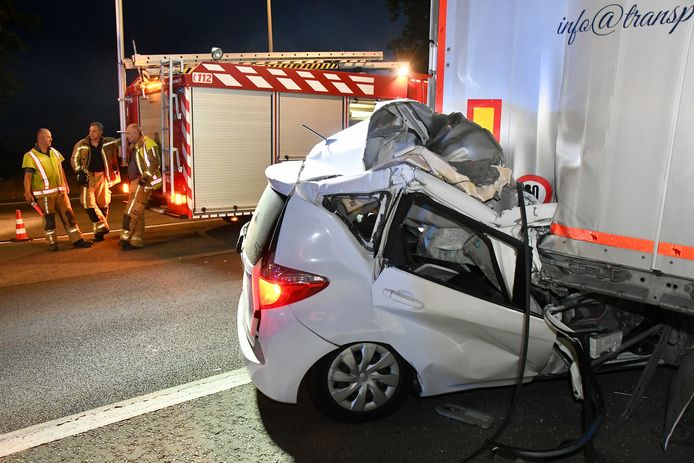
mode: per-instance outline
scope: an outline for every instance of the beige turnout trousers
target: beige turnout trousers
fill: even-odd
[[[111,194],[106,175],[102,172],[92,173],[88,173],[88,185],[83,187],[81,198],[81,203],[92,221],[94,234],[109,229],[108,218],[109,207],[111,200]]]
[[[120,239],[128,242],[135,247],[144,247],[143,241],[145,226],[144,212],[148,201],[152,193],[152,189],[147,189],[138,183],[138,180],[132,180],[129,185],[130,189],[130,193],[129,200],[124,213],[123,220],[123,224]]]
[[[83,238],[79,228],[67,194],[63,193],[52,195],[48,195],[34,198],[37,204],[43,212],[43,216],[45,232],[45,237],[49,244],[57,244],[56,223],[55,218],[57,214],[69,236],[70,241],[74,243]]]

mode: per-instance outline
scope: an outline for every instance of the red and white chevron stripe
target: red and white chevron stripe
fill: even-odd
[[[199,63],[186,77],[186,84],[196,86],[283,92],[317,94],[371,98],[397,98],[407,94],[408,79],[395,76],[373,75],[317,70],[305,70],[234,64],[230,63]]]
[[[192,158],[193,154],[192,147],[191,120],[192,122],[191,111],[191,91],[190,87],[185,87],[184,92],[181,96],[182,103],[182,119],[181,119],[183,138],[181,141],[182,151],[183,173],[186,185],[186,189],[187,203],[190,210],[193,210],[193,202],[192,193],[193,189],[192,176]]]

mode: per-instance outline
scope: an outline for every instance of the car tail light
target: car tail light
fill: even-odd
[[[328,279],[324,277],[310,273],[285,267],[274,263],[270,263],[263,265],[260,261],[255,267],[253,273],[253,285],[254,307],[256,311],[278,308],[303,300],[319,292],[329,285]]]

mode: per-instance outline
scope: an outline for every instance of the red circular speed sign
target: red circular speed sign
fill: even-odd
[[[552,198],[552,188],[549,182],[544,177],[528,174],[517,179],[517,181],[524,184],[524,189],[534,195],[540,203],[549,203]]]

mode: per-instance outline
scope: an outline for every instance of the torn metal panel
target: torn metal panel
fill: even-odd
[[[504,170],[503,155],[501,148],[489,131],[466,119],[459,112],[447,115],[433,113],[427,106],[411,101],[398,101],[384,106],[374,112],[370,120],[364,155],[364,164],[367,169],[376,168],[391,161],[409,157],[413,151],[423,159],[421,167],[450,180],[452,184],[470,183],[480,187],[494,185],[497,194],[503,185],[510,183],[510,170]],[[486,201],[495,196],[488,192],[480,193],[479,199]]]
[[[411,169],[413,174],[413,181],[407,184],[407,192],[420,192],[435,199],[450,208],[462,212],[468,216],[490,226],[494,226],[497,220],[498,214],[484,203],[466,194],[461,194],[459,190],[444,181],[433,176],[427,173],[409,166],[397,168],[398,170]]]
[[[409,151],[394,158],[372,167],[373,171],[403,163],[408,163],[430,173],[470,195],[484,202],[494,199],[501,199],[502,188],[512,183],[512,173],[509,168],[498,166],[491,166],[489,171],[494,171],[496,179],[493,183],[478,185],[469,178],[461,173],[452,165],[444,160],[437,154],[422,146],[415,146]]]
[[[542,264],[541,278],[549,283],[579,290],[585,292],[593,292],[626,300],[654,305],[690,315],[694,313],[694,285],[692,281],[619,265],[580,258],[570,255],[558,253],[545,247],[544,239],[539,248]]]

